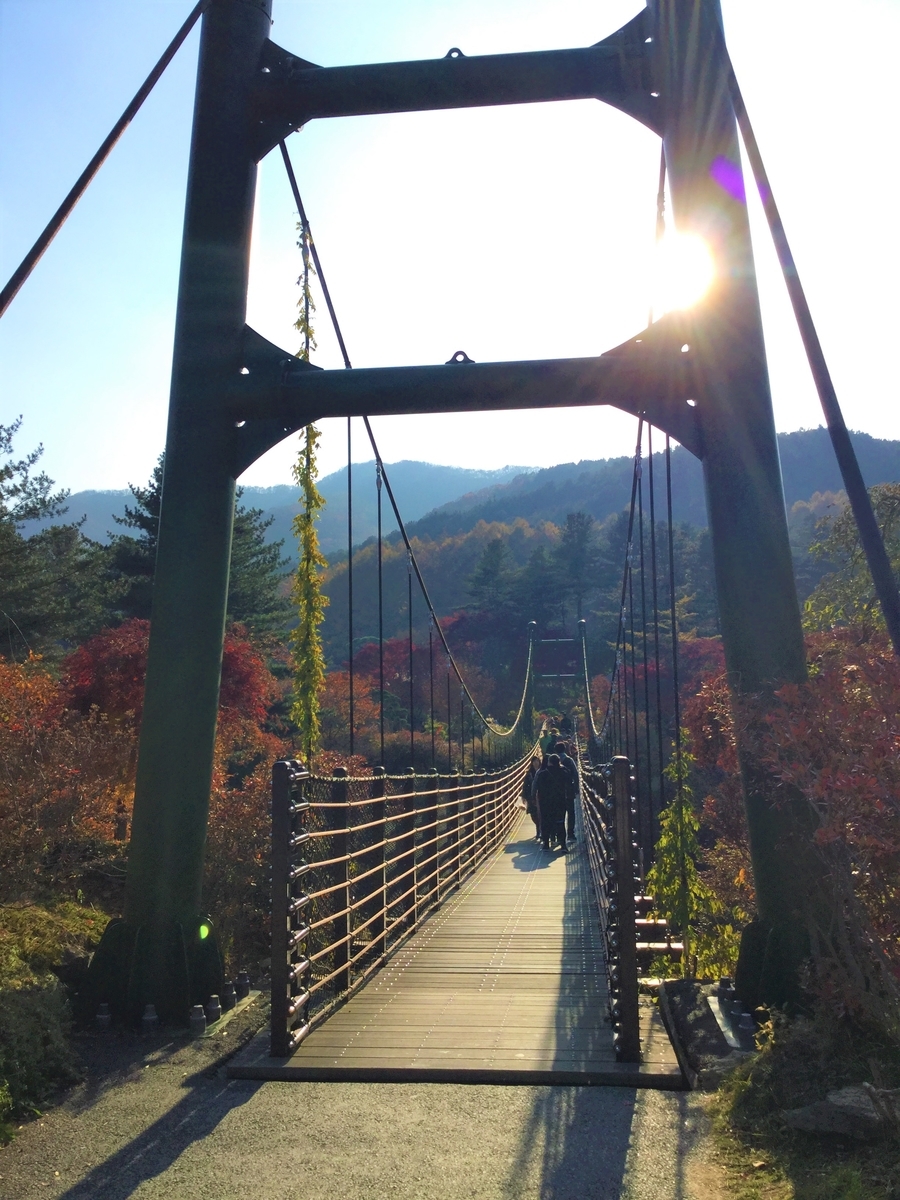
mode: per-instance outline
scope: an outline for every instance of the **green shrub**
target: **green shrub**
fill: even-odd
[[[48,907],[32,904],[0,906],[0,1141],[4,1140],[3,1125],[8,1118],[19,1118],[37,1110],[55,1090],[78,1079],[75,1057],[69,1042],[70,1014],[65,989],[53,972],[86,955],[97,942],[107,919],[104,913],[77,904],[65,902]]]
[[[68,1039],[70,1015],[63,987],[55,979],[42,985],[0,990],[0,1108],[5,1104],[8,1114],[19,1117],[36,1111],[56,1089],[76,1081],[79,1077],[73,1052]]]
[[[27,987],[46,982],[48,974],[72,958],[86,955],[94,948],[108,920],[107,915],[92,908],[66,901],[46,906],[35,904],[0,905],[0,989]]]

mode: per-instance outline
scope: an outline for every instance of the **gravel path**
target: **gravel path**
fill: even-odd
[[[216,1037],[193,1043],[125,1037],[87,1038],[83,1044],[88,1078],[43,1117],[23,1127],[12,1144],[0,1152],[0,1198],[11,1200],[57,1197],[67,1200],[246,1200],[379,1200],[383,1198],[593,1200],[714,1200],[726,1196],[710,1158],[703,1111],[698,1095],[605,1088],[360,1084],[262,1083],[225,1079],[221,1063],[260,1021],[251,1008]]]

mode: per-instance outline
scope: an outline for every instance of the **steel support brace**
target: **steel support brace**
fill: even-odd
[[[763,720],[775,687],[806,680],[805,650],[793,570],[746,205],[718,0],[691,5],[689,18],[679,0],[656,0],[657,78],[665,102],[664,145],[675,221],[680,232],[700,235],[711,249],[716,269],[715,283],[705,302],[684,316],[685,342],[694,348],[695,405],[700,439],[724,652],[733,695],[746,711],[736,724],[739,730]],[[819,877],[804,817],[783,787],[760,767],[740,734],[738,744],[759,915],[777,948],[778,963],[771,957],[763,999],[776,1005],[793,1001],[799,987],[797,972],[808,951],[795,880]]]

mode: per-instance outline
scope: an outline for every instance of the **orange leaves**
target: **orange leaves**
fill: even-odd
[[[838,852],[851,863],[856,892],[894,969],[900,971],[900,664],[881,634],[864,640],[855,629],[845,628],[810,635],[806,641],[811,674],[807,685],[785,684],[776,693],[777,703],[760,722],[749,703],[736,713],[731,704],[724,674],[705,679],[698,694],[685,704],[685,724],[691,733],[691,747],[712,794],[704,804],[704,825],[713,837],[735,843],[745,836],[734,821],[739,792],[735,746],[735,721],[741,721],[744,742],[763,767],[794,792],[804,796],[817,816],[814,840],[821,851]]]
[[[84,713],[95,707],[110,718],[119,719],[129,716],[139,725],[142,708],[150,625],[149,621],[134,618],[117,627],[104,629],[65,659],[63,680],[65,700],[69,707]],[[275,699],[276,689],[275,681],[241,626],[235,626],[225,637],[220,695],[221,719],[228,721],[243,717],[258,722],[265,719],[267,707]]]
[[[66,659],[59,682],[36,659],[20,665],[0,661],[0,876],[6,894],[25,895],[34,890],[88,890],[84,874],[121,853],[114,841],[118,806],[131,807],[150,623],[133,619],[116,628],[101,631]],[[266,839],[270,763],[286,750],[281,740],[263,728],[278,685],[243,630],[236,626],[226,637],[223,659],[220,719],[215,752],[211,811],[217,826],[209,844],[216,879],[230,871],[215,855],[245,854],[258,859]],[[113,872],[121,879],[121,864]]]

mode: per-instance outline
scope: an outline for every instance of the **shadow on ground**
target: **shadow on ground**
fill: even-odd
[[[227,1081],[202,1074],[185,1081],[187,1092],[183,1099],[134,1139],[87,1174],[83,1179],[61,1194],[61,1200],[127,1200],[145,1182],[163,1174],[193,1144],[204,1140],[231,1111],[249,1101],[261,1085],[250,1081]]]

